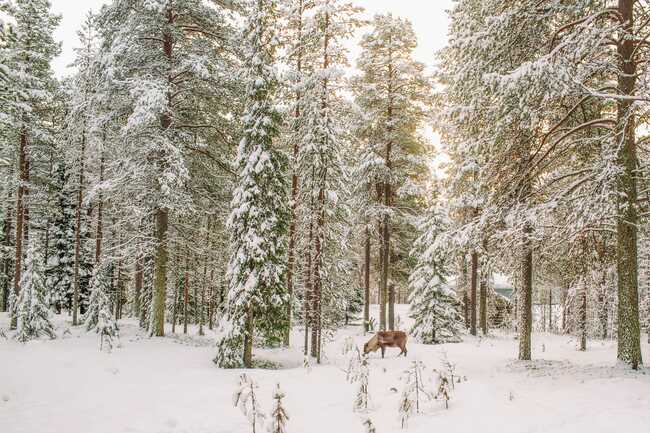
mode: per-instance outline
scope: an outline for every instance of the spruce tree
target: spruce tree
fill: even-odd
[[[409,285],[411,290],[410,301],[410,315],[415,320],[411,330],[411,334],[425,344],[434,344],[461,341],[461,335],[463,327],[463,319],[453,291],[447,287],[446,280],[448,273],[445,246],[449,242],[445,235],[445,223],[439,209],[432,207],[428,211],[420,223],[420,231],[422,235],[416,240],[411,254],[416,262],[414,270],[409,279]]]
[[[35,241],[31,241],[27,253],[25,261],[25,269],[21,278],[21,291],[17,301],[16,307],[17,325],[15,337],[18,341],[24,342],[42,336],[47,336],[52,339],[56,338],[54,327],[51,321],[51,313],[46,302],[46,288],[43,270],[42,256],[38,251]]]
[[[287,210],[286,183],[287,159],[273,145],[278,134],[279,114],[275,106],[276,76],[274,61],[275,49],[276,3],[272,0],[255,0],[250,3],[250,9],[244,34],[245,64],[244,72],[247,82],[247,98],[246,111],[242,119],[244,126],[244,136],[239,144],[236,162],[238,178],[231,205],[232,211],[228,220],[228,227],[231,232],[231,257],[228,269],[229,286],[226,314],[222,321],[222,333],[215,362],[222,367],[252,366],[252,348],[255,331],[259,331],[270,342],[283,337],[287,323],[286,306],[288,299],[284,282],[285,272],[286,236],[289,218]]]

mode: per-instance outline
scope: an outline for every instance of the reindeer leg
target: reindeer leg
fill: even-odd
[[[384,358],[385,350],[385,346],[382,345],[381,347],[381,351],[382,359]]]

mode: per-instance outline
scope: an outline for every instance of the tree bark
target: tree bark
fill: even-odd
[[[253,315],[252,308],[249,306],[247,310],[245,322],[244,350],[243,359],[244,366],[247,368],[252,368],[253,365],[252,360],[253,338],[254,325],[253,320]]]
[[[477,333],[477,283],[478,261],[478,253],[474,250],[471,255],[471,280],[470,303],[470,334],[476,337]]]
[[[616,142],[621,144],[617,157],[617,162],[622,171],[618,174],[616,183],[617,195],[617,254],[618,300],[617,359],[637,370],[642,363],[638,301],[637,230],[638,219],[637,208],[637,188],[636,181],[637,157],[635,131],[635,119],[631,100],[617,99],[617,125],[623,129],[619,132]],[[622,16],[624,31],[620,36],[617,48],[621,71],[618,76],[618,92],[624,95],[633,96],[635,89],[636,73],[635,49],[637,45],[633,38],[634,10],[634,0],[618,0],[618,13]]]
[[[371,247],[370,230],[367,224],[366,226],[365,231],[364,263],[364,332],[369,332],[370,311],[370,259]]]
[[[24,197],[26,185],[28,181],[27,168],[27,133],[24,128],[20,134],[18,153],[18,176],[19,174],[16,201],[16,224],[15,247],[15,252],[14,289],[15,300],[17,300],[20,293],[20,283],[22,272],[23,239],[24,233],[23,229],[25,208]],[[17,328],[17,317],[14,310],[11,314],[10,329],[13,330]]]
[[[86,133],[83,130],[82,135],[79,163],[79,171],[76,209],[75,214],[75,241],[74,264],[74,278],[73,282],[74,286],[73,290],[72,325],[74,326],[78,325],[78,315],[80,299],[79,265],[81,254],[81,217],[83,201],[84,166],[85,158]]]
[[[482,269],[481,274],[480,290],[479,303],[479,320],[481,331],[483,335],[488,335],[487,316],[487,273],[484,273]]]
[[[520,294],[519,306],[520,310],[519,319],[519,349],[518,360],[531,360],[531,345],[532,323],[532,272],[533,270],[531,241],[528,237],[531,231],[530,227],[524,230],[524,236],[522,262],[522,284]]]
[[[586,281],[583,281],[580,300],[581,298],[580,317],[580,336],[579,351],[586,351],[587,337],[587,292]]]
[[[186,248],[185,257],[185,268],[184,272],[183,295],[183,333],[187,335],[188,321],[188,312],[189,290],[189,275],[188,252]]]

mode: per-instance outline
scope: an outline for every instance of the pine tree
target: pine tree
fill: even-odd
[[[95,98],[105,114],[100,117],[110,125],[103,157],[111,158],[111,166],[120,166],[120,173],[106,173],[111,176],[100,191],[116,205],[112,209],[120,219],[129,221],[132,230],[138,239],[146,239],[135,249],[150,248],[155,259],[152,298],[153,333],[157,336],[164,336],[170,249],[175,234],[174,229],[195,214],[209,195],[211,204],[226,199],[227,193],[222,190],[214,194],[215,185],[204,180],[218,178],[211,169],[231,172],[230,166],[220,155],[227,155],[239,125],[233,118],[240,102],[233,92],[239,80],[232,65],[237,63],[232,26],[224,5],[194,0],[159,0],[145,1],[117,0],[103,8],[97,19],[98,30],[103,40],[101,52],[101,85]],[[195,194],[199,189],[210,194]]]
[[[391,263],[391,258],[407,257],[407,251],[398,251],[396,245],[410,243],[409,215],[398,209],[411,209],[412,214],[419,210],[428,180],[428,162],[433,151],[418,132],[427,120],[428,113],[427,108],[431,100],[431,82],[424,72],[424,65],[414,60],[412,56],[418,41],[410,21],[388,15],[375,15],[371,24],[373,30],[362,38],[361,45],[362,50],[357,65],[363,75],[355,79],[353,87],[358,105],[363,112],[364,121],[359,135],[366,141],[362,162],[367,168],[369,178],[366,182],[378,188],[378,202],[375,213],[380,225],[380,329],[394,329],[394,294],[388,294],[403,263]]]
[[[29,142],[47,139],[49,134],[45,119],[47,111],[45,107],[52,95],[52,75],[49,62],[60,52],[60,45],[53,40],[53,32],[61,18],[51,14],[49,0],[19,0],[15,2],[4,2],[0,5],[1,11],[9,15],[15,23],[15,33],[9,44],[0,46],[0,58],[6,66],[3,69],[6,75],[8,93],[0,116],[0,122],[16,139],[17,149],[16,154],[17,168],[14,172],[16,176],[16,204],[14,293],[19,296],[23,265],[23,242],[25,235],[25,225],[28,208],[26,201],[29,181],[30,149]],[[16,318],[12,316],[11,325],[13,329],[16,324]]]
[[[273,393],[274,404],[269,417],[269,422],[267,428],[268,433],[287,433],[286,424],[289,419],[289,416],[282,404],[282,400],[285,396],[284,392],[280,388],[279,383]]]
[[[287,323],[286,312],[287,294],[284,284],[285,270],[286,234],[289,220],[286,205],[285,173],[287,168],[286,158],[273,147],[278,131],[279,115],[275,107],[276,73],[274,68],[276,5],[272,0],[256,0],[252,2],[244,36],[246,58],[245,69],[248,101],[243,119],[244,135],[239,145],[236,163],[238,174],[238,181],[233,196],[228,226],[231,232],[231,258],[228,268],[229,289],[226,314],[222,322],[222,334],[215,363],[222,367],[252,366],[252,348],[254,332],[258,330],[271,342],[284,336]]]
[[[411,330],[411,334],[425,344],[434,344],[460,341],[463,327],[463,319],[453,292],[446,284],[447,268],[445,247],[449,242],[445,235],[445,224],[439,209],[432,207],[427,212],[421,222],[419,227],[422,234],[415,242],[413,249],[411,253],[416,263],[414,270],[409,280],[409,285],[411,289],[410,302],[410,315],[415,320]]]
[[[35,242],[31,241],[27,253],[25,261],[25,270],[22,275],[20,284],[21,290],[16,306],[17,325],[15,337],[18,341],[24,342],[45,335],[52,339],[56,338],[56,334],[51,320],[49,307],[46,302],[46,288],[43,270],[42,256],[38,252]]]

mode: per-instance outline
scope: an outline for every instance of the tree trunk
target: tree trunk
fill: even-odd
[[[487,316],[487,273],[482,270],[481,275],[479,303],[479,319],[482,335],[488,335]]]
[[[188,252],[186,248],[185,257],[185,269],[184,273],[183,294],[183,333],[187,335],[188,321],[188,312],[189,290],[189,273],[188,256]]]
[[[98,195],[97,213],[96,232],[95,259],[95,267],[99,264],[101,256],[102,249],[103,231],[103,199],[101,189]],[[102,148],[100,159],[100,174],[99,178],[100,184],[104,181],[104,170],[105,158],[103,149]],[[105,140],[105,133],[104,135],[104,142]]]
[[[16,224],[15,247],[15,252],[14,289],[15,300],[18,299],[20,292],[20,282],[22,273],[23,238],[24,234],[23,229],[25,208],[24,199],[26,184],[28,182],[27,173],[27,132],[23,129],[20,134],[18,154],[18,159],[19,181],[17,189],[16,204]],[[10,329],[14,330],[17,326],[17,315],[12,310],[11,317]]]
[[[284,340],[284,346],[290,346],[290,337],[292,325],[292,311],[294,291],[295,244],[297,233],[297,222],[296,215],[298,195],[299,181],[298,174],[295,165],[298,157],[299,149],[299,143],[296,139],[293,146],[293,169],[291,187],[291,219],[289,229],[288,261],[287,264],[287,286],[289,297],[288,312],[288,325]],[[304,7],[303,0],[299,0],[297,13],[298,19],[298,48],[296,64],[296,69],[299,75],[302,70],[302,32]],[[301,92],[297,90],[294,118],[298,119],[301,114],[299,102],[301,98]]]
[[[168,221],[168,212],[164,209],[158,209],[156,212],[156,237],[154,282],[153,305],[153,333],[157,336],[164,336],[165,310],[165,305],[167,278],[167,273],[168,251],[167,247]]]
[[[168,247],[168,240],[169,210],[165,207],[160,207],[155,210],[156,238],[154,287],[153,300],[153,333],[157,336],[164,336],[165,308],[167,277]],[[173,41],[171,33],[166,30],[163,35],[163,48],[164,54],[171,70],[172,57],[173,51]],[[166,109],[160,116],[161,130],[166,131],[170,128],[172,123],[171,106],[171,93],[166,96],[168,101]],[[174,16],[173,11],[170,6],[166,12],[167,23],[170,25],[174,23]],[[167,164],[162,160],[159,163],[162,169]],[[171,81],[171,74],[168,79]]]
[[[552,289],[549,289],[548,298],[548,312],[549,310],[548,317],[548,329],[549,333],[553,333],[553,320],[552,299]]]
[[[579,351],[586,351],[587,333],[587,292],[586,281],[583,281],[581,294],[580,321],[580,336]]]
[[[10,284],[11,278],[11,261],[9,252],[11,249],[12,244],[11,239],[13,213],[11,205],[10,192],[8,191],[6,204],[6,208],[4,226],[4,243],[5,251],[3,261],[3,271],[4,277],[2,293],[3,311],[9,311],[9,307],[8,303],[9,299]]]
[[[531,345],[532,323],[532,250],[528,236],[531,232],[530,228],[526,228],[524,234],[522,265],[522,283],[518,305],[520,309],[518,331],[519,329],[519,349],[518,360],[531,360]]]
[[[369,327],[370,315],[369,311],[370,307],[370,260],[371,246],[370,231],[368,225],[366,225],[365,232],[364,261],[364,332],[369,332]]]
[[[78,314],[80,298],[79,265],[81,254],[81,217],[83,201],[84,166],[84,162],[86,138],[86,134],[83,130],[79,161],[79,173],[77,189],[77,199],[75,217],[75,241],[74,264],[74,279],[73,281],[74,287],[73,291],[72,324],[74,326],[78,325]]]
[[[307,274],[305,279],[303,300],[304,304],[303,308],[304,312],[305,331],[304,332],[304,355],[307,356],[309,352],[309,335],[310,327],[312,324],[312,316],[311,312],[313,284],[312,271],[312,253],[313,223],[310,221],[307,249],[306,270]]]
[[[252,368],[253,365],[252,360],[253,338],[254,326],[253,319],[253,315],[252,308],[249,306],[247,309],[245,323],[244,349],[243,360],[244,366],[247,368]]]
[[[469,329],[470,325],[469,310],[469,299],[467,287],[467,270],[466,255],[463,253],[461,257],[460,264],[461,268],[460,273],[461,288],[463,301],[463,315],[466,329]]]
[[[389,284],[388,303],[388,319],[389,317],[388,326],[391,331],[395,330],[395,315],[394,311],[395,299],[395,288],[393,283]]]
[[[474,250],[471,255],[471,280],[470,303],[470,334],[476,337],[477,333],[477,292],[477,283],[478,253]]]
[[[618,174],[616,183],[617,195],[617,263],[618,285],[618,318],[617,359],[636,369],[642,364],[638,302],[637,231],[638,218],[637,211],[637,190],[636,179],[637,159],[635,129],[636,129],[632,101],[628,99],[617,99],[617,125],[623,130],[619,132],[616,142],[621,144],[617,157],[617,162],[622,171]],[[635,90],[636,68],[635,54],[637,43],[633,39],[634,9],[635,0],[618,0],[618,11],[623,20],[625,33],[619,36],[617,50],[619,55],[621,72],[618,77],[618,92],[626,96],[632,96]]]
[[[140,254],[136,260],[135,267],[134,302],[133,307],[133,311],[134,317],[139,317],[140,313],[143,282],[143,270],[142,255]]]

